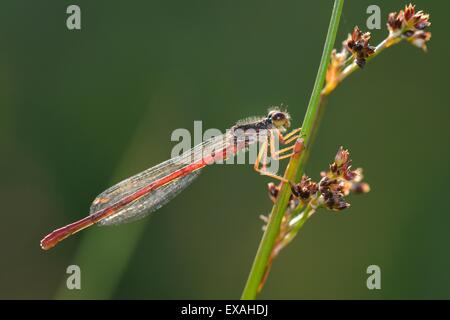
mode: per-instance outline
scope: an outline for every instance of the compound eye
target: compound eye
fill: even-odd
[[[268,115],[268,118],[272,119],[274,114],[278,113],[278,111],[274,110],[272,111],[270,111]]]
[[[282,121],[286,119],[286,117],[284,113],[280,112],[273,112],[271,116],[272,120],[275,121]]]
[[[278,111],[274,111],[269,114],[269,118],[271,114],[271,118],[273,125],[277,128],[286,128],[290,127],[290,122],[289,117],[286,113]]]

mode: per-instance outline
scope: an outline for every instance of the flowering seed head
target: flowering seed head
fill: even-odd
[[[347,196],[352,193],[356,194],[369,192],[370,188],[367,183],[361,182],[363,178],[362,169],[359,168],[354,170],[351,169],[351,161],[349,151],[340,146],[334,158],[334,162],[329,166],[329,170],[321,172],[321,180],[317,183],[307,176],[303,175],[299,183],[291,183],[291,194],[287,208],[283,220],[288,224],[291,219],[295,219],[302,210],[306,210],[305,207],[314,210],[308,214],[316,211],[319,207],[326,208],[333,211],[341,211],[346,209],[351,206],[346,200]],[[280,186],[273,183],[268,184],[269,197],[275,202],[279,194]],[[283,229],[283,222],[280,228]]]
[[[344,149],[343,149],[342,145],[338,150],[338,151],[335,157],[335,161],[334,164],[338,167],[342,166],[343,165],[349,161],[349,151]]]
[[[352,193],[367,193],[370,189],[369,185],[360,181],[363,179],[362,169],[351,170],[351,160],[349,151],[345,149],[341,146],[338,150],[334,159],[334,161],[329,167],[329,171],[321,173],[322,178],[318,184],[318,187],[324,206],[331,210],[338,211],[344,210],[351,205],[346,202],[344,197]]]
[[[366,62],[366,59],[375,52],[375,48],[369,44],[369,39],[370,41],[371,36],[370,32],[362,33],[358,26],[355,26],[353,32],[349,35],[347,40],[346,40],[345,44],[349,52],[351,52],[355,58],[355,61],[360,68],[363,68]]]
[[[429,41],[431,37],[431,33],[429,32],[425,32],[421,30],[418,30],[410,37],[408,39],[409,42],[417,47],[423,49],[421,50],[427,51],[426,41],[427,42]]]
[[[317,183],[313,182],[308,176],[304,175],[299,183],[291,186],[291,188],[293,195],[304,200],[308,200],[312,196],[316,194],[318,190],[318,188]]]
[[[272,182],[268,183],[268,190],[269,198],[275,203],[278,196],[279,191],[279,187],[277,186]]]
[[[349,52],[346,47],[346,40],[343,44],[343,49],[338,53],[334,48],[331,54],[331,59],[327,69],[326,78],[326,82],[329,90],[334,89],[338,83],[342,70],[348,57]]]
[[[358,194],[364,193],[368,193],[370,191],[370,187],[369,184],[365,183],[357,182],[358,183],[353,183],[351,187],[351,192]]]
[[[405,6],[404,10],[400,10],[398,13],[394,12],[389,14],[387,24],[391,37],[396,37],[400,36],[407,39],[411,43],[416,46],[425,50],[427,49],[426,42],[430,40],[431,36],[430,32],[423,31],[432,24],[429,20],[429,14],[427,14],[422,11],[416,11],[414,5],[410,4]]]
[[[388,28],[391,32],[394,32],[401,29],[402,27],[402,16],[401,15],[394,12],[393,12],[388,15],[388,20],[387,24]]]

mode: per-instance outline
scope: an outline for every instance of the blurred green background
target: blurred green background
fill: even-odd
[[[0,5],[0,189],[1,204],[0,245],[0,298],[81,298],[210,299],[239,298],[262,234],[260,216],[272,208],[266,193],[267,178],[256,175],[249,165],[208,167],[191,187],[149,218],[124,226],[85,230],[46,253],[39,248],[39,240],[49,231],[85,216],[94,197],[110,185],[168,158],[175,143],[170,141],[170,133],[177,128],[193,129],[193,120],[203,120],[204,128],[228,128],[238,119],[253,115],[264,115],[268,105],[287,105],[296,125],[301,125],[317,70],[332,7],[332,1],[80,1],[2,1]],[[450,218],[446,194],[449,190],[449,111],[447,98],[449,43],[447,18],[449,3],[436,1],[416,1],[417,7],[431,13],[433,35],[427,54],[405,43],[391,48],[367,65],[364,71],[353,75],[330,97],[306,173],[315,178],[328,166],[340,144],[350,149],[355,166],[362,166],[373,190],[367,195],[351,197],[352,208],[339,214],[323,211],[308,222],[298,238],[277,258],[261,298],[273,299],[338,298],[450,298]],[[387,35],[384,20],[389,12],[401,9],[406,1],[346,1],[339,31],[337,47],[356,24],[365,29],[367,5],[378,4],[382,10],[382,30],[372,30],[375,45]],[[67,265],[78,264],[82,272],[82,290],[68,291],[65,287]],[[382,272],[382,290],[369,291],[366,287],[366,266],[378,264]],[[79,4],[82,14],[82,31],[66,30],[67,5]]]

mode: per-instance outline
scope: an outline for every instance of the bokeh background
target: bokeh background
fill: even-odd
[[[256,175],[249,165],[208,167],[194,184],[151,217],[131,224],[107,228],[93,227],[69,239],[49,252],[41,251],[38,241],[49,231],[85,216],[94,197],[112,184],[168,158],[175,143],[170,141],[171,132],[177,128],[193,129],[193,120],[203,120],[204,128],[228,128],[239,118],[264,114],[269,105],[287,105],[296,125],[301,125],[319,63],[333,1],[88,1],[14,1],[0,3],[0,298],[73,298],[214,299],[239,298],[262,234],[260,216],[272,208],[266,193],[267,178]],[[362,166],[373,190],[367,195],[351,197],[352,208],[339,214],[323,211],[310,220],[296,240],[277,258],[261,299],[353,298],[381,299],[450,298],[450,218],[447,195],[450,177],[448,80],[449,68],[448,5],[447,1],[416,1],[417,7],[431,13],[433,35],[427,54],[405,42],[388,50],[352,76],[330,97],[306,172],[315,179],[328,166],[340,144],[350,149],[355,166]],[[403,8],[405,1],[363,1],[346,1],[338,36],[338,46],[355,24],[365,28],[367,6],[378,3],[384,20],[388,13]],[[75,3],[82,8],[82,31],[66,30],[66,7]],[[65,287],[67,265],[78,264],[82,272],[82,290],[69,291]],[[369,291],[366,287],[366,268],[374,263],[382,269],[382,290]],[[381,30],[373,30],[374,45],[384,38],[387,32],[383,21]]]

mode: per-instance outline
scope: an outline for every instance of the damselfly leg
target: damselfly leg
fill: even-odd
[[[278,138],[279,143],[285,145],[297,140],[300,136],[299,132],[301,131],[301,127],[293,130],[289,133],[283,136],[280,131],[276,129],[269,133],[265,140],[261,145],[257,158],[254,165],[254,170],[260,174],[279,180],[279,181],[289,183],[286,179],[274,173],[267,170],[267,164],[268,154],[270,150],[270,156],[272,160],[280,160],[284,159],[289,158],[301,152],[301,148],[299,147],[297,142],[290,146],[276,151],[276,142],[274,134],[276,134]],[[285,153],[290,152],[287,154]]]

